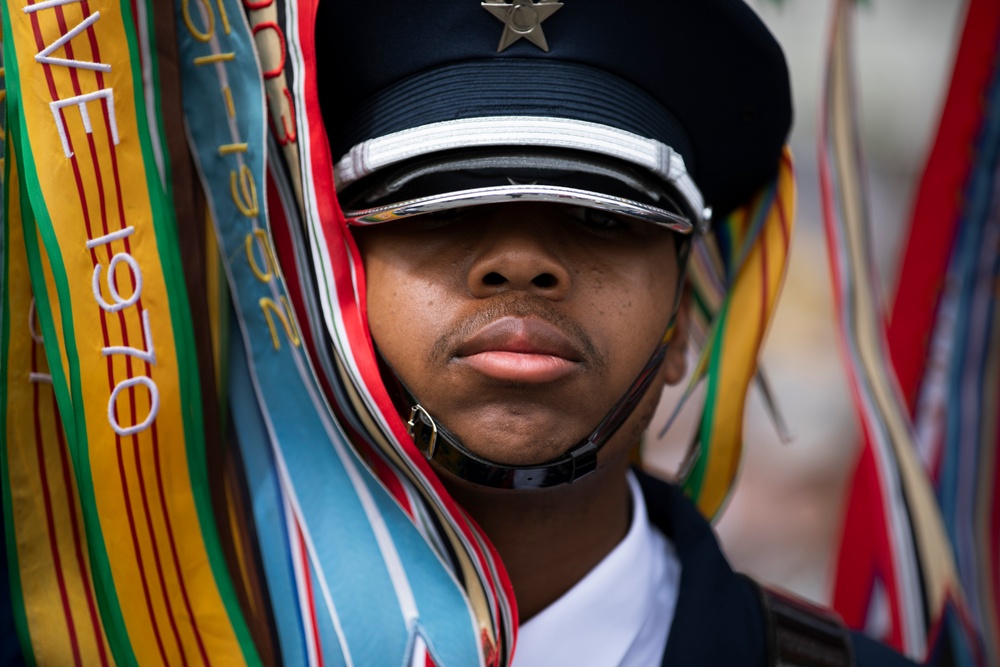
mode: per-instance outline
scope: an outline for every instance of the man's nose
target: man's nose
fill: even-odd
[[[468,274],[468,287],[475,297],[486,297],[512,290],[527,292],[553,300],[560,300],[566,297],[571,287],[571,274],[561,250],[558,236],[552,233],[549,225],[531,215],[531,219],[493,221],[488,225]]]

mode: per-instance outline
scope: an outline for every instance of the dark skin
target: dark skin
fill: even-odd
[[[673,232],[657,226],[584,209],[531,202],[477,207],[354,230],[365,263],[369,327],[382,356],[428,411],[455,433],[472,452],[495,462],[519,465],[544,463],[560,456],[589,434],[629,388],[666,331],[680,280]],[[626,476],[631,448],[648,426],[663,387],[684,378],[688,320],[686,307],[677,312],[675,332],[657,376],[630,417],[600,451],[597,471],[573,484],[532,491],[497,490],[470,484],[439,469],[439,475],[450,492],[486,532],[503,559],[513,584],[522,623],[564,594],[614,548],[626,534],[632,516]]]

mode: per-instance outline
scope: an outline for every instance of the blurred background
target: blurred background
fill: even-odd
[[[827,0],[748,0],[782,43],[791,72],[796,121],[790,141],[796,160],[799,190],[796,231],[784,291],[764,349],[763,366],[793,441],[783,444],[756,391],[750,397],[745,428],[746,450],[737,484],[717,525],[726,551],[735,567],[765,582],[781,586],[820,603],[829,603],[845,493],[859,447],[858,430],[836,337],[830,282],[820,208],[816,136],[832,4]],[[891,302],[902,238],[906,234],[912,197],[937,128],[965,10],[963,0],[869,0],[859,4],[855,34],[861,121],[873,210],[873,245],[881,283],[873,287]],[[675,474],[698,417],[699,395],[690,400],[689,408],[665,436],[656,439],[680,393],[667,392],[647,441],[647,460],[652,469],[669,477]]]

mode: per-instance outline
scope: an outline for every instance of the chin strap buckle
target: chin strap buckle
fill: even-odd
[[[598,446],[591,440],[588,441],[567,453],[567,457],[570,459],[571,467],[568,482],[570,483],[594,471],[597,466],[597,460]]]
[[[410,418],[407,422],[407,432],[413,439],[416,446],[424,455],[428,461],[432,458],[436,450],[438,431],[436,423],[426,410],[421,405],[417,404],[411,408]]]

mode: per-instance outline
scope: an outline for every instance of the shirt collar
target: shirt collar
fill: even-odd
[[[654,529],[649,522],[644,497],[632,472],[627,476],[633,504],[632,520],[625,538],[593,569],[571,589],[520,628],[513,667],[532,667],[558,665],[619,665],[633,644],[658,597],[662,597],[655,580],[659,578],[658,553],[663,547],[663,536],[654,534]]]

